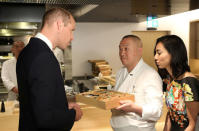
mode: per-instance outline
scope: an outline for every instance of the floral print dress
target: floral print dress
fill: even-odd
[[[196,78],[192,77],[187,77],[180,80],[174,80],[170,82],[167,84],[166,99],[166,105],[167,105],[170,118],[172,127],[171,126],[171,131],[182,131],[188,126],[189,122],[187,115],[185,102],[198,101],[199,101],[199,82]]]

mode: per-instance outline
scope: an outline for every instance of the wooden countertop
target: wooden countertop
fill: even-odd
[[[105,110],[93,107],[80,103],[79,103],[84,114],[81,120],[74,123],[74,125],[71,131],[112,131],[112,129],[109,123],[109,120],[111,116],[110,110]],[[14,108],[14,102],[5,102],[6,110],[6,112],[4,113],[0,113],[0,131],[18,131],[19,112],[18,112],[19,110]]]
[[[110,120],[111,114],[110,110],[105,110],[94,107],[80,103],[79,103],[81,108],[83,112],[83,116],[81,120],[74,123],[74,125],[71,131],[112,131],[112,129],[110,125]],[[12,102],[5,102],[6,108],[6,112],[4,113],[0,113],[0,131],[18,131],[19,110],[15,108],[14,107],[14,103]],[[157,122],[156,127],[157,131],[161,131],[163,129],[166,112],[164,109],[166,108],[164,104],[163,114],[160,120]]]
[[[18,131],[18,127],[19,113],[19,109],[14,106],[18,104],[17,103],[16,101],[6,101],[5,104],[5,108],[6,112],[2,113],[0,111],[0,131]],[[1,105],[1,101],[0,103]]]
[[[112,131],[112,129],[110,125],[110,120],[111,114],[110,110],[105,110],[94,107],[88,105],[82,104],[80,103],[81,108],[83,112],[83,116],[81,120],[76,122],[75,123],[72,129],[72,131]]]

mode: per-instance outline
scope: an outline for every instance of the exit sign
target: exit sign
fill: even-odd
[[[151,15],[152,16],[147,16],[147,30],[157,30],[158,24],[157,16],[153,16]]]

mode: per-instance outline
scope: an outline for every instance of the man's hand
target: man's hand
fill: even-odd
[[[11,89],[14,93],[18,94],[18,88],[14,87]]]
[[[69,103],[69,109],[74,109],[76,111],[76,115],[75,120],[76,121],[80,120],[83,114],[82,110],[81,110],[79,105],[75,103]]]
[[[124,100],[120,101],[120,103],[121,105],[115,109],[119,110],[122,110],[126,112],[133,112],[134,103],[130,100]]]
[[[129,100],[124,100],[120,101],[120,103],[121,105],[115,109],[120,110],[122,110],[126,112],[133,112],[139,115],[140,116],[142,116],[142,107],[139,106],[134,103],[133,101]]]

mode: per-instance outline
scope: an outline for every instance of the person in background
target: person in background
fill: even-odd
[[[2,66],[1,77],[4,85],[8,91],[8,99],[6,100],[16,100],[18,96],[18,88],[16,74],[16,65],[17,59],[20,53],[23,49],[25,45],[24,42],[20,41],[14,41],[11,50],[12,54],[13,52],[14,57],[10,59],[5,61]]]
[[[64,55],[63,50],[57,47],[54,49],[53,48],[53,52],[58,61],[60,65],[64,63]]]
[[[168,111],[165,123],[164,131],[194,131],[199,111],[199,82],[196,78],[190,71],[190,69],[188,65],[188,61],[186,48],[184,43],[182,39],[175,35],[167,35],[157,39],[154,51],[154,56],[156,64],[159,70],[160,75],[164,78],[165,78],[164,83],[165,81],[167,85],[166,94],[166,99],[165,97],[167,108],[168,106]]]
[[[64,81],[61,73],[59,64],[52,50],[57,47],[61,49],[65,49],[69,45],[73,39],[73,32],[75,29],[75,21],[73,17],[69,12],[62,8],[52,8],[47,11],[43,16],[42,25],[41,31],[35,37],[31,38],[28,44],[21,53],[18,58],[16,70],[17,72],[17,79],[19,87],[19,102],[20,110],[19,127],[19,131],[70,131],[75,121],[81,120],[82,112],[79,105],[75,103],[68,103],[64,87]]]
[[[163,102],[162,81],[158,73],[151,67],[144,62],[142,58],[142,42],[140,38],[134,35],[128,35],[123,37],[120,43],[119,48],[119,54],[121,62],[124,66],[119,71],[116,76],[116,85],[114,88],[114,90],[127,93],[134,94],[135,98],[135,103],[129,100],[125,100],[120,102],[121,106],[117,107],[117,108],[112,110],[111,125],[114,131],[155,131],[155,125],[156,121],[160,118],[162,111]]]
[[[64,63],[64,55],[63,50],[57,47],[54,49],[53,48],[53,52],[59,63],[62,74],[64,77],[62,66]]]

